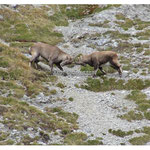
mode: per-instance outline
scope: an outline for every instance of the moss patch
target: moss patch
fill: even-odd
[[[85,140],[86,142],[87,136],[87,135],[83,133],[73,133],[68,135],[65,137],[65,138],[64,142],[68,145],[84,145]]]
[[[133,145],[144,145],[148,142],[150,141],[150,135],[143,135],[145,136],[141,136],[130,139],[129,142]]]
[[[117,90],[121,90],[125,89],[127,90],[138,89],[140,90],[146,88],[150,86],[150,82],[149,80],[133,79],[128,80],[128,81],[126,84],[125,81],[120,79],[121,80],[117,80],[113,78],[109,78],[109,79],[104,77],[103,76],[102,81],[98,79],[88,78],[87,79],[85,82],[85,84],[81,85],[81,89],[82,88],[96,92],[104,91]]]
[[[74,130],[78,128],[77,124],[76,120],[77,122],[78,115],[74,113],[69,113],[64,111],[60,108],[56,108],[52,109],[46,108],[43,112],[25,102],[12,98],[11,97],[7,98],[1,96],[0,99],[0,105],[7,106],[7,111],[6,109],[2,112],[1,113],[3,116],[3,121],[0,122],[4,124],[11,130],[15,129],[18,131],[26,131],[28,127],[32,127],[34,131],[38,131],[39,127],[43,132],[40,132],[39,136],[32,138],[27,135],[27,136],[22,137],[22,141],[21,139],[20,144],[22,143],[26,145],[30,145],[37,142],[39,139],[43,139],[45,141],[49,140],[48,132],[50,134],[53,130],[54,132],[58,129],[61,130],[61,135],[66,135],[71,134],[72,130]],[[0,134],[1,134],[0,143],[6,139],[9,135],[10,134],[4,134],[2,131]]]
[[[126,120],[131,122],[133,120],[142,120],[144,118],[142,113],[140,112],[136,112],[132,110],[130,111],[126,114],[122,115],[121,115],[118,117],[122,119],[126,119]]]
[[[62,83],[58,83],[56,86],[60,88],[65,88],[66,86]]]
[[[127,99],[135,101],[136,105],[137,103],[137,108],[134,110],[129,111],[128,113],[123,115],[119,116],[120,118],[125,119],[129,121],[136,120],[141,120],[145,118],[149,120],[150,120],[150,113],[146,111],[150,108],[150,100],[148,100],[146,94],[143,93],[139,90],[134,90],[128,95],[127,95],[126,99],[127,97]]]
[[[144,55],[150,55],[150,50],[146,50],[144,53]]]
[[[13,90],[15,90],[16,95],[13,96],[16,96],[18,98],[22,97],[24,93],[28,95],[29,96],[34,96],[39,94],[39,92],[44,92],[45,94],[48,93],[48,89],[41,83],[46,81],[49,82],[53,82],[57,80],[57,78],[53,76],[48,75],[46,72],[39,71],[29,67],[28,63],[29,61],[24,55],[23,56],[19,50],[19,49],[9,47],[2,44],[0,44],[0,45],[3,49],[2,53],[1,51],[0,53],[3,58],[8,58],[5,60],[9,60],[8,63],[10,65],[7,65],[7,70],[0,70],[0,78],[1,78],[6,81],[2,83],[6,88],[10,88]],[[19,83],[23,86],[22,87],[20,86],[15,87],[15,83],[16,84]],[[5,66],[6,68],[6,65]]]
[[[119,129],[120,130],[115,130],[109,129],[108,132],[113,134],[114,135],[121,137],[125,137],[126,136],[134,134],[133,133],[133,131],[128,131],[126,132]]]

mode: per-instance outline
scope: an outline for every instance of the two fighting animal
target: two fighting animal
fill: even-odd
[[[40,56],[46,60],[47,60],[51,69],[51,74],[53,74],[53,65],[55,64],[59,69],[63,71],[63,66],[74,63],[74,64],[78,65],[82,65],[84,66],[87,64],[93,67],[94,67],[94,73],[93,77],[95,77],[97,72],[99,68],[103,74],[107,74],[103,71],[102,65],[108,62],[110,63],[112,67],[118,71],[120,78],[122,74],[122,71],[121,66],[118,61],[118,56],[116,52],[110,51],[93,52],[92,54],[88,55],[83,55],[79,57],[76,61],[68,54],[59,49],[58,47],[49,45],[44,43],[40,43],[40,42],[35,44],[30,48],[29,53],[33,56],[31,57],[29,65],[31,66],[33,62],[36,64],[36,68],[39,61],[39,59],[38,59]]]

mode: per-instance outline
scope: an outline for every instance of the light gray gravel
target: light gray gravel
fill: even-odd
[[[86,78],[91,75],[91,73],[87,74],[79,71],[79,66],[70,69],[65,67],[64,68],[68,75],[65,77],[60,75],[58,80],[68,86],[64,90],[62,97],[66,98],[73,97],[73,102],[69,102],[66,104],[61,104],[65,111],[74,112],[79,115],[78,123],[79,123],[79,131],[86,133],[90,137],[91,134],[94,134],[93,139],[97,137],[102,137],[104,145],[120,145],[120,143],[124,143],[129,146],[131,144],[127,141],[131,138],[143,135],[142,133],[140,134],[135,133],[132,135],[127,136],[123,138],[113,135],[108,132],[109,129],[128,131],[132,130],[139,129],[145,126],[150,126],[150,121],[144,119],[139,121],[133,121],[129,122],[125,120],[122,120],[116,116],[118,116],[136,108],[136,104],[132,101],[125,99],[126,95],[131,91],[124,91],[126,90],[119,91],[99,92],[97,93],[77,88],[73,85],[77,84],[79,85],[83,83]],[[118,46],[113,39],[100,39],[93,40],[89,38],[88,40],[80,40],[76,43],[71,41],[74,39],[78,39],[83,37],[87,35],[91,35],[97,33],[103,33],[107,31],[115,31],[117,30],[122,33],[136,34],[138,31],[132,28],[127,31],[125,31],[116,25],[114,22],[116,20],[115,16],[117,13],[121,13],[130,18],[133,19],[138,16],[142,20],[150,21],[149,11],[150,5],[146,6],[142,5],[139,6],[135,5],[122,5],[121,7],[109,9],[96,14],[84,19],[75,21],[70,23],[68,27],[57,27],[56,30],[63,33],[65,42],[58,45],[62,50],[68,53],[73,56],[75,56],[81,53],[86,54],[92,53],[95,49],[88,47],[89,43],[97,42],[99,46],[103,48],[103,45],[109,41],[112,40],[112,47]],[[149,79],[149,76],[143,76],[139,74],[135,74],[130,71],[123,71],[123,79],[127,80],[128,79],[138,78],[145,79]],[[87,26],[91,23],[103,22],[106,20],[110,20],[111,28],[93,27]],[[135,64],[139,63],[144,56],[140,54],[133,53],[133,54],[124,53],[124,57],[125,56],[134,58],[134,62]],[[118,78],[118,73],[108,74],[107,77]],[[128,42],[132,43],[136,43],[143,42],[136,39],[133,39]],[[145,89],[144,92],[150,97],[149,89]],[[150,41],[145,41],[145,43],[150,43]],[[63,48],[66,44],[68,47]],[[56,74],[59,75],[59,70]],[[115,95],[110,94],[113,92]]]
[[[133,109],[136,108],[136,104],[132,101],[125,99],[126,95],[131,91],[124,91],[126,90],[119,91],[119,90],[104,92],[97,92],[97,93],[74,87],[75,84],[81,85],[85,81],[87,77],[91,76],[91,72],[87,73],[83,72],[80,72],[80,66],[76,66],[72,68],[64,67],[64,70],[67,74],[67,76],[63,76],[62,72],[55,68],[54,74],[58,76],[58,80],[66,85],[62,92],[60,88],[56,87],[57,93],[56,95],[49,96],[45,96],[41,92],[36,98],[32,99],[24,95],[23,100],[28,102],[42,110],[46,107],[62,107],[65,111],[78,113],[79,117],[78,120],[79,128],[76,132],[82,132],[86,133],[89,137],[89,139],[94,139],[97,137],[102,137],[104,145],[120,145],[120,143],[124,143],[129,146],[131,144],[127,141],[131,138],[139,136],[144,134],[139,134],[135,133],[132,135],[127,136],[123,138],[113,135],[108,132],[109,129],[117,130],[120,129],[124,131],[128,131],[138,129],[140,129],[145,126],[150,126],[150,121],[144,119],[139,121],[133,121],[129,122],[121,119],[116,116],[124,114]],[[74,22],[70,21],[69,26],[65,27],[58,27],[54,29],[63,33],[65,42],[58,45],[61,49],[74,57],[80,53],[85,54],[90,54],[96,50],[88,46],[91,44],[91,43],[102,49],[107,47],[109,44],[114,47],[114,48],[118,46],[118,42],[108,36],[107,38],[101,37],[96,39],[92,39],[91,35],[98,33],[102,34],[108,31],[118,31],[122,33],[136,34],[138,31],[131,27],[128,31],[125,31],[121,28],[116,25],[114,21],[116,20],[115,14],[121,13],[130,18],[133,19],[136,17],[146,21],[150,21],[150,5],[122,5],[122,6],[115,8],[108,9],[96,14],[92,15],[88,17]],[[150,78],[149,75],[145,76],[141,76],[140,74],[135,74],[130,71],[123,71],[123,76],[122,78],[126,80],[135,78],[148,79]],[[123,56],[130,57],[134,60],[135,65],[141,62],[141,58],[147,57],[142,54],[131,53],[124,53]],[[97,27],[93,27],[89,26],[89,23],[101,23],[105,21],[105,20],[109,20],[110,28]],[[48,143],[61,143],[62,138],[58,136],[54,136],[53,133],[50,135],[51,139]],[[140,41],[136,39],[131,39],[127,42],[134,43],[150,43],[150,40]],[[108,79],[110,77],[118,79],[119,77],[117,72],[112,74],[107,74]],[[150,88],[142,90],[150,99]],[[49,70],[49,67],[41,63],[39,64],[48,70]],[[26,132],[28,133],[31,132],[30,136],[34,136],[37,134],[31,131]],[[70,97],[74,98],[72,102],[67,99]],[[46,83],[50,89],[55,87],[49,86],[49,83]],[[16,134],[20,134],[14,131],[12,137]],[[0,41],[1,43],[8,44],[1,40]],[[2,124],[0,124],[0,128],[4,128]],[[41,141],[40,145],[41,144],[46,144]],[[88,37],[83,40],[82,38],[86,37]],[[74,42],[75,39],[78,42]],[[65,98],[68,101],[64,101]],[[62,101],[57,100],[58,98]],[[149,145],[150,143],[146,143]]]

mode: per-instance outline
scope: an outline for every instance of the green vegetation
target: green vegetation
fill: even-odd
[[[117,39],[127,40],[132,36],[129,34],[123,34],[118,31],[108,31],[103,34],[105,35],[109,35],[112,37],[110,38]]]
[[[140,40],[149,40],[150,33],[150,29],[149,29],[136,33],[136,37]]]
[[[84,145],[85,140],[87,139],[87,135],[83,133],[72,133],[68,135],[65,137],[64,143],[68,144],[69,145]]]
[[[121,137],[125,137],[126,136],[134,134],[133,133],[133,131],[128,131],[126,132],[119,129],[120,130],[115,130],[109,129],[108,132],[113,134],[114,135]]]
[[[146,50],[144,53],[144,55],[150,55],[150,50]]]
[[[129,58],[127,58],[123,56],[120,57],[120,62],[121,64],[125,64],[129,65],[131,61],[131,59]]]
[[[10,9],[5,8],[0,10],[0,13],[3,14],[4,20],[0,25],[1,31],[0,30],[1,38],[4,40],[8,42],[24,42],[22,43],[31,42],[29,43],[39,41],[44,42],[55,45],[56,44],[61,41],[62,41],[62,34],[54,31],[52,29],[54,28],[55,24],[53,20],[49,18],[48,13],[47,15],[47,10],[46,6],[43,6],[43,9],[34,8],[32,5],[24,5],[26,6],[19,5],[18,9],[19,11],[20,12],[10,10]],[[7,30],[7,35],[6,33]]]
[[[71,97],[69,97],[69,101],[73,101],[74,99]]]
[[[56,32],[53,30],[55,26],[67,26],[68,24],[68,19],[80,19],[90,14],[97,12],[99,12],[112,7],[116,5],[108,5],[104,7],[99,7],[99,5],[48,5],[44,5],[39,8],[35,7],[31,5],[19,5],[17,8],[18,11],[13,11],[10,9],[4,8],[0,10],[0,14],[3,14],[4,19],[3,22],[2,20],[0,25],[1,31],[0,30],[1,38],[6,41],[9,42],[12,47],[24,48],[26,49],[34,43],[32,42],[43,42],[55,45],[60,42],[62,42],[62,37],[64,36],[60,33]],[[52,13],[52,15],[48,14],[50,9],[51,9]]]
[[[56,86],[60,88],[65,88],[65,85],[62,83],[58,83]]]
[[[16,144],[21,145],[32,145],[30,144],[34,145],[38,145],[36,144],[34,143],[38,143],[37,142],[40,138],[41,137],[37,136],[33,138],[32,138],[28,135],[24,135],[19,143]]]
[[[135,137],[130,139],[129,142],[133,145],[144,145],[148,142],[150,141],[150,127],[149,126],[145,126],[145,127],[142,128],[144,129],[136,129],[135,132],[138,133],[143,133],[146,135]]]
[[[9,133],[7,133],[0,131],[0,141],[2,141],[6,140],[6,139],[9,135]]]
[[[21,143],[31,145],[34,141],[36,144],[36,141],[40,138],[44,140],[45,141],[49,139],[49,137],[48,133],[54,132],[58,129],[60,129],[62,135],[67,135],[71,133],[73,129],[74,130],[78,128],[77,124],[76,120],[77,122],[78,115],[74,113],[69,113],[64,111],[60,108],[56,108],[50,109],[51,108],[46,108],[44,112],[43,112],[39,110],[33,106],[31,106],[27,103],[11,97],[7,98],[1,96],[0,99],[0,112],[3,116],[3,120],[0,121],[2,123],[12,130],[15,129],[18,131],[23,131],[28,129],[26,128],[32,127],[34,131],[38,131],[39,127],[42,130],[37,137],[33,138],[29,137],[28,135],[23,137],[21,141]],[[6,140],[9,135],[9,133],[0,132],[1,137],[0,139],[0,143],[5,140]]]
[[[116,18],[119,20],[125,20],[125,16],[121,13],[117,13],[119,14],[116,14]]]
[[[81,85],[81,89],[82,88],[92,91],[97,92],[103,91],[118,90],[132,90],[136,89],[141,90],[150,86],[150,80],[133,79],[127,80],[129,81],[125,83],[125,81],[121,79],[117,80],[113,78],[109,78],[109,79],[105,77],[101,78],[102,80],[102,81],[98,79],[94,79],[89,77],[85,82],[85,84]]]
[[[2,51],[0,53],[1,57],[6,58],[7,64],[8,64],[6,69],[0,69],[0,78],[6,81],[2,81],[1,84],[0,88],[4,91],[3,86],[10,90],[14,91],[15,94],[12,96],[19,98],[20,98],[25,94],[29,95],[27,96],[32,96],[34,97],[40,93],[40,92],[44,92],[44,94],[48,94],[49,92],[48,88],[45,87],[42,83],[43,81],[52,82],[57,80],[57,77],[51,76],[45,72],[39,71],[32,68],[28,65],[29,60],[22,54],[21,53],[18,48],[13,48],[0,44],[0,47],[2,47]],[[3,59],[0,59],[0,65],[2,61],[3,63]],[[19,84],[19,85],[16,84],[20,83]]]
[[[145,118],[149,120],[150,120],[150,113],[148,112],[147,111],[148,108],[149,110],[150,106],[150,100],[145,99],[147,98],[146,94],[143,93],[139,90],[135,90],[131,91],[131,94],[127,95],[127,97],[126,98],[130,100],[132,100],[137,104],[137,108],[134,110],[129,111],[127,114],[122,115],[118,116],[122,119],[125,119],[129,121],[136,120],[141,120]]]
[[[90,23],[89,26],[91,26],[96,27],[94,26],[98,27],[109,28],[110,27],[108,23],[110,22],[107,20],[106,20],[102,23],[94,23],[96,24]]]
[[[139,90],[135,90],[131,91],[131,94],[127,95],[126,99],[127,97],[127,99],[135,101],[136,104],[139,104],[146,101],[146,96],[147,98],[146,94],[143,93]]]
[[[62,118],[66,119],[67,122],[72,123],[76,123],[77,119],[78,119],[78,115],[74,113],[65,112],[64,110],[59,107],[57,107],[52,109],[50,108],[46,108],[46,109],[47,112],[51,112],[57,114],[57,116],[64,117]],[[76,125],[75,125],[76,127],[78,126]]]
[[[145,110],[144,115],[144,117],[148,120],[150,120],[150,112],[146,112]]]
[[[137,53],[141,53],[143,50],[143,48],[141,47],[137,48],[136,51]]]
[[[14,143],[14,141],[10,139],[4,141],[0,141],[0,145],[13,145]]]
[[[129,142],[133,145],[144,145],[148,142],[150,141],[150,135],[144,135],[142,136],[136,137],[129,140]]]
[[[54,95],[58,92],[54,89],[52,90],[50,90],[50,94]]]
[[[127,18],[124,18],[124,22],[122,22],[116,21],[117,24],[125,30],[127,30],[133,26],[134,24],[134,23],[131,19]]]
[[[131,70],[131,66],[132,66],[130,63],[129,65],[125,65],[121,68],[124,70],[128,70],[127,71]]]
[[[89,65],[85,65],[87,66],[81,66],[80,72],[81,71],[94,71],[94,68]]]
[[[132,20],[128,18],[127,18],[122,14],[120,13],[116,15],[116,18],[119,20],[121,20],[121,23],[120,21],[116,21],[117,24],[125,30],[127,30],[132,27],[134,26],[136,30],[142,30],[150,25],[150,22],[148,21],[143,21],[139,19]]]
[[[81,71],[86,71],[84,72],[94,71],[94,68],[89,65],[85,65],[87,66],[81,66],[80,72]],[[113,73],[117,71],[110,66],[103,66],[103,70],[107,73]],[[98,69],[97,75],[100,76],[102,75],[101,71],[99,70]]]
[[[142,120],[144,118],[141,112],[136,112],[132,110],[130,111],[126,114],[118,116],[119,118],[124,119],[125,119],[130,122],[133,120]]]
[[[103,143],[104,142],[100,141],[101,139],[101,137],[99,141],[99,139],[91,140],[87,140],[87,135],[81,132],[75,132],[77,133],[72,133],[66,136],[64,142],[66,143],[64,144],[73,145],[103,145]]]

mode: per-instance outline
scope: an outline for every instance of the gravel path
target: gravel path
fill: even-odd
[[[121,91],[97,92],[97,93],[78,88],[75,87],[75,84],[82,84],[91,73],[80,72],[80,66],[76,66],[72,68],[64,67],[65,72],[67,73],[67,76],[63,76],[61,71],[55,68],[54,74],[58,77],[59,82],[63,83],[67,86],[63,90],[63,94],[61,90],[62,89],[55,87],[57,94],[50,97],[46,97],[41,93],[36,100],[32,100],[32,103],[41,109],[45,107],[62,107],[65,111],[77,113],[79,116],[78,121],[79,125],[79,129],[74,132],[82,132],[86,133],[89,137],[89,139],[94,139],[97,137],[102,137],[104,145],[119,145],[123,143],[127,145],[131,144],[127,141],[132,138],[143,135],[142,133],[134,133],[133,135],[125,136],[124,138],[110,134],[108,131],[110,129],[116,130],[120,129],[123,131],[129,131],[141,128],[145,126],[150,126],[150,121],[144,119],[139,121],[133,121],[129,122],[121,119],[116,116],[124,114],[136,108],[136,104],[132,101],[125,99],[126,95],[131,91],[127,91],[123,90]],[[114,22],[116,20],[115,16],[117,13],[121,13],[132,19],[138,14],[139,18],[145,20],[150,20],[148,7],[150,6],[122,5],[121,7],[109,9],[96,14],[84,19],[78,20],[74,22],[70,22],[68,27],[57,27],[56,30],[63,33],[65,42],[58,45],[61,49],[74,57],[79,54],[87,54],[91,53],[96,50],[88,46],[90,43],[94,44],[98,44],[103,49],[109,40],[113,47],[117,47],[117,42],[110,38],[100,38],[96,39],[88,38],[82,41],[82,37],[85,37],[88,33],[88,36],[97,33],[101,34],[107,31],[118,31],[122,33],[127,33],[134,34],[139,31],[137,31],[134,29],[130,29],[126,31],[117,26]],[[126,80],[136,78],[149,79],[149,76],[143,76],[139,74],[135,74],[129,71],[123,71],[123,75],[122,79]],[[92,27],[88,23],[96,23],[105,21],[106,19],[110,21],[111,28]],[[140,57],[145,57],[140,54],[134,54],[124,53],[123,55],[128,57],[130,55],[135,59],[134,64],[140,62]],[[63,99],[67,99],[72,96],[73,101],[52,101],[58,98]],[[107,74],[107,77],[118,78],[118,72],[111,74]],[[147,94],[150,98],[149,88],[142,91]],[[136,38],[129,41],[130,43],[139,42]],[[74,39],[78,39],[78,42],[74,42]],[[140,14],[138,10],[138,9],[140,9]],[[44,65],[48,69],[50,68]],[[146,41],[150,43],[150,41]],[[26,100],[30,100],[26,98]]]
[[[79,131],[86,133],[90,138],[102,137],[104,145],[120,145],[120,143],[124,143],[128,145],[131,144],[127,141],[131,138],[142,135],[144,134],[140,134],[134,133],[133,135],[127,136],[123,138],[113,135],[108,132],[109,129],[128,131],[138,129],[150,125],[150,121],[146,120],[137,121],[129,122],[125,120],[122,120],[116,116],[122,114],[123,114],[135,108],[136,104],[133,102],[125,99],[125,96],[130,92],[124,90],[120,91],[100,92],[97,93],[77,88],[73,85],[77,84],[80,85],[89,76],[91,76],[91,73],[87,74],[79,71],[79,66],[75,66],[74,68],[70,68],[64,67],[64,69],[67,73],[69,75],[65,77],[58,71],[57,75],[60,75],[59,80],[66,85],[62,97],[66,98],[73,97],[73,102],[68,102],[67,104],[61,105],[66,111],[78,113],[79,117],[78,121],[79,125]],[[81,53],[88,54],[96,50],[86,46],[91,42],[94,41],[90,39],[77,43],[72,42],[72,39],[77,39],[80,37],[84,37],[86,34],[103,33],[109,30],[118,30],[125,33],[127,31],[124,31],[115,25],[113,22],[115,19],[114,15],[119,12],[125,14],[133,19],[137,15],[138,11],[137,11],[136,7],[130,7],[127,5],[123,5],[122,7],[110,9],[81,20],[77,20],[76,22],[70,22],[69,26],[65,27],[57,27],[57,31],[63,32],[65,42],[57,45],[62,49],[71,55],[75,56]],[[102,23],[105,19],[109,20],[111,25],[112,25],[110,29],[99,28],[95,27],[95,28],[88,26],[89,23],[96,23],[102,21]],[[124,71],[123,75],[123,79],[138,78],[150,78],[147,76],[143,77],[137,74],[131,74],[127,76],[128,71]],[[138,14],[140,19],[150,20],[147,15],[148,11],[147,11],[146,7],[140,7],[141,11],[146,12]],[[99,39],[95,42],[100,42],[101,45],[105,45],[108,39]],[[114,77],[118,78],[118,73],[108,74],[107,77]],[[144,92],[149,94],[148,89]],[[135,30],[131,33],[135,34]],[[66,49],[65,45],[69,46]],[[113,92],[115,95],[110,94]],[[135,42],[133,39],[131,42]],[[95,135],[92,137],[89,135]]]

